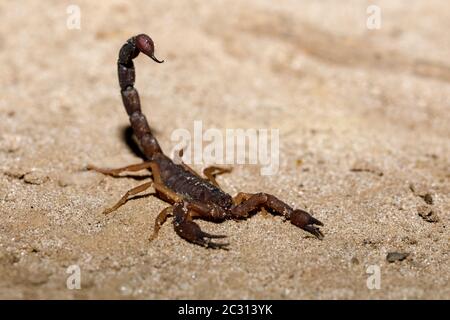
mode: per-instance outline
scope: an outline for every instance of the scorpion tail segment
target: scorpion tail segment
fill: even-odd
[[[323,223],[318,220],[314,218],[308,213],[305,211],[301,210],[297,209],[299,210],[295,210],[291,213],[290,218],[291,223],[300,228],[312,234],[321,240],[325,237],[318,227],[314,225],[323,226]]]
[[[136,36],[136,47],[143,53],[148,56],[153,60],[158,63],[163,63],[164,61],[165,60],[160,60],[155,57],[154,54],[154,45],[153,41],[148,35],[144,34],[139,34],[141,35]]]
[[[154,48],[153,41],[147,35],[140,35],[130,38],[120,49],[118,63],[118,72],[119,82],[121,89],[122,101],[129,116],[132,128],[139,142],[141,148],[147,159],[151,160],[156,153],[163,153],[156,139],[152,134],[147,121],[141,110],[140,100],[138,92],[134,87],[135,79],[135,68],[132,60],[141,52],[149,56],[153,59],[159,61],[153,56]]]

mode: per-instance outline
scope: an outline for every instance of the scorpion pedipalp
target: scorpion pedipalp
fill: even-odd
[[[222,239],[227,237],[224,235],[216,235],[210,234],[201,230],[200,226],[192,220],[192,218],[202,213],[196,211],[191,208],[191,204],[187,201],[184,201],[174,204],[173,208],[174,218],[173,222],[176,233],[181,237],[190,242],[210,248],[217,249],[225,249],[230,244],[226,243],[222,243],[212,242],[211,239]],[[197,208],[200,210],[202,208]]]
[[[320,221],[311,216],[310,214],[303,210],[298,209],[293,211],[290,215],[290,220],[292,224],[312,234],[321,240],[325,237],[318,227],[314,226],[316,225],[319,226],[323,226],[323,223]]]

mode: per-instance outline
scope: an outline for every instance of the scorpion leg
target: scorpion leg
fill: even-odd
[[[150,236],[149,241],[153,241],[157,236],[161,227],[166,221],[168,217],[172,215],[173,211],[173,207],[171,206],[162,210],[158,215],[155,221],[154,230],[152,235]]]
[[[109,168],[100,168],[93,165],[89,165],[85,168],[88,170],[92,170],[103,174],[108,175],[115,177],[116,177],[121,173],[126,171],[130,171],[133,172],[151,168],[152,164],[151,162],[145,162],[141,163],[118,168],[113,169]]]
[[[218,187],[219,187],[219,185],[215,178],[216,176],[224,173],[228,173],[232,171],[232,169],[230,168],[223,168],[215,166],[211,166],[206,168],[203,170],[203,173],[211,183]]]
[[[154,181],[155,182],[149,182],[145,183],[127,191],[115,205],[110,208],[105,209],[103,213],[108,214],[116,210],[128,201],[129,197],[140,193],[146,190],[153,185],[155,189],[159,194],[163,196],[165,200],[173,202],[181,201],[183,197],[181,197],[163,185],[158,182]]]
[[[193,221],[193,217],[204,216],[207,212],[196,211],[201,209],[200,206],[195,205],[195,211],[189,203],[185,201],[175,203],[173,208],[174,216],[173,222],[176,233],[181,237],[189,242],[214,249],[223,249],[227,250],[228,243],[219,243],[210,241],[213,239],[225,238],[227,236],[221,235],[212,235],[201,230],[198,224]]]
[[[154,182],[148,182],[131,189],[126,192],[124,196],[122,196],[120,200],[113,206],[104,210],[102,214],[108,214],[116,210],[124,204],[125,204],[130,196],[135,195],[144,191],[149,188],[152,184]]]
[[[318,238],[323,240],[323,233],[314,225],[323,226],[323,223],[313,217],[305,211],[299,209],[295,210],[285,203],[272,195],[264,193],[259,193],[255,194],[238,194],[235,198],[235,206],[230,211],[235,218],[246,218],[251,211],[265,207],[277,213],[282,215],[294,225],[312,234]]]

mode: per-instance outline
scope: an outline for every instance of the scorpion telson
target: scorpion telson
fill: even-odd
[[[158,142],[152,133],[145,117],[141,110],[139,95],[134,87],[135,79],[135,71],[133,60],[141,52],[156,62],[163,63],[154,56],[154,44],[151,38],[143,33],[129,39],[120,49],[118,63],[118,75],[123,103],[128,114],[133,131],[146,158],[143,163],[137,164],[115,169],[106,169],[88,165],[88,169],[112,176],[117,176],[124,171],[136,171],[148,169],[152,174],[153,181],[142,184],[130,190],[113,206],[105,210],[105,214],[115,211],[126,202],[129,197],[140,193],[153,186],[158,197],[171,204],[159,213],[156,219],[153,233],[149,240],[155,239],[160,228],[169,216],[173,216],[173,224],[175,232],[181,237],[189,242],[211,248],[218,248],[227,249],[228,243],[213,241],[212,239],[226,238],[222,235],[214,235],[204,232],[193,220],[197,218],[219,222],[228,219],[245,219],[251,214],[264,208],[274,214],[282,215],[294,225],[322,239],[323,235],[317,226],[324,225],[305,211],[299,209],[295,210],[287,204],[272,195],[264,193],[238,193],[234,198],[221,189],[216,180],[216,176],[231,171],[229,168],[209,167],[203,171],[205,179],[184,163],[176,164],[170,158],[163,154]]]

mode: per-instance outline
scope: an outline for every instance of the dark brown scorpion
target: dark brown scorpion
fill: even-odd
[[[151,241],[156,237],[160,228],[169,216],[174,216],[173,225],[176,233],[189,242],[211,248],[227,248],[228,243],[215,242],[211,239],[223,238],[227,236],[210,234],[201,230],[198,224],[192,220],[196,218],[219,222],[228,219],[246,219],[250,214],[262,209],[266,209],[274,214],[279,214],[296,226],[322,239],[324,234],[315,225],[324,225],[308,213],[299,209],[294,209],[274,196],[266,193],[239,193],[233,198],[220,188],[215,178],[219,174],[232,171],[230,169],[217,167],[209,167],[204,170],[205,179],[184,163],[177,164],[163,153],[158,142],[151,132],[145,116],[141,110],[139,95],[134,87],[135,79],[135,68],[132,60],[141,52],[156,62],[163,63],[154,56],[154,44],[151,38],[143,33],[129,39],[120,49],[118,61],[118,75],[123,103],[128,114],[134,134],[146,159],[142,163],[115,169],[107,169],[91,166],[87,168],[107,175],[116,176],[125,171],[137,171],[146,169],[151,170],[153,181],[138,186],[130,190],[112,207],[105,210],[105,214],[115,211],[126,202],[129,197],[140,193],[153,186],[158,197],[172,204],[160,212],[156,219],[153,234],[150,238]]]

